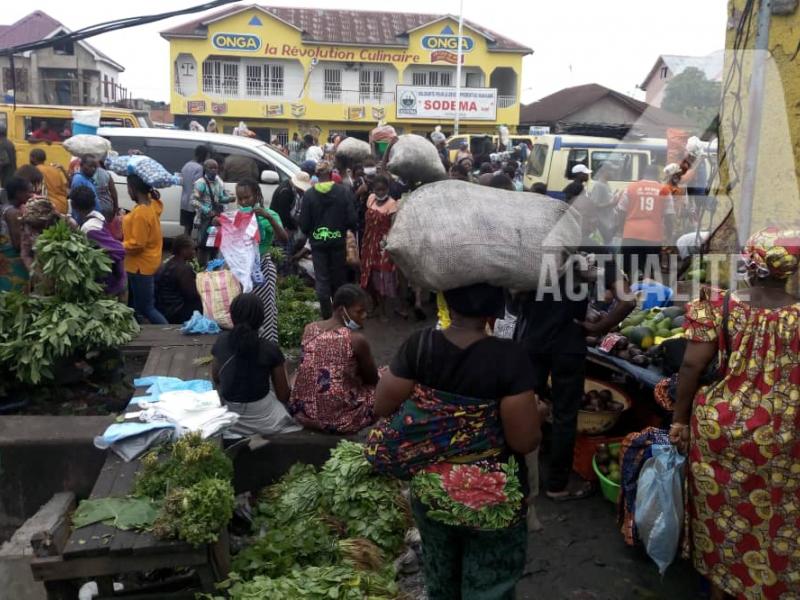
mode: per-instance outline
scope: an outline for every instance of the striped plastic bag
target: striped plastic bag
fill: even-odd
[[[207,271],[198,273],[196,279],[197,288],[201,298],[204,316],[215,321],[223,329],[232,329],[233,325],[230,313],[230,307],[233,299],[241,293],[241,285],[230,270]]]

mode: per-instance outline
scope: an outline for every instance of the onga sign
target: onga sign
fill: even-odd
[[[459,36],[454,32],[450,26],[446,26],[440,34],[423,36],[421,40],[421,45],[423,49],[433,52],[438,51],[444,51],[457,52],[459,46],[458,42]],[[472,51],[475,45],[475,40],[471,37],[462,34],[461,39],[461,51],[465,53]]]
[[[232,33],[227,33],[221,32],[213,35],[212,40],[213,47],[220,50],[254,52],[260,50],[261,46],[261,39],[257,36],[252,34]]]

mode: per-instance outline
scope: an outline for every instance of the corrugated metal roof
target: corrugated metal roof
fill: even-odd
[[[208,24],[247,10],[255,9],[265,12],[298,29],[306,41],[327,44],[386,46],[407,46],[407,32],[439,20],[450,15],[440,15],[375,11],[338,10],[263,6],[253,5],[248,7],[234,7],[212,13],[162,32],[162,37],[206,37]],[[487,38],[490,50],[529,53],[531,49],[474,23],[465,20],[465,26]]]
[[[0,50],[45,39],[58,30],[62,29],[68,32],[70,31],[67,27],[41,10],[36,10],[10,25],[0,25]],[[84,40],[79,42],[99,59],[118,67],[121,71],[125,69],[115,61]]]

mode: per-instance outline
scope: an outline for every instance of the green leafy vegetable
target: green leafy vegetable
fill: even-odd
[[[151,500],[144,498],[110,498],[83,500],[78,507],[73,515],[73,524],[76,529],[100,522],[110,525],[122,530],[137,529],[147,529],[155,522],[158,512],[158,505]]]
[[[187,488],[177,488],[170,491],[166,497],[154,526],[154,532],[160,537],[177,537],[196,546],[216,542],[223,527],[227,526],[232,517],[235,503],[234,491],[230,481],[213,478],[206,478]]]
[[[287,349],[296,348],[300,346],[304,329],[307,324],[319,319],[319,309],[314,290],[305,285],[303,281],[296,277],[290,276],[279,281],[277,293],[278,323],[279,342],[282,347]]]

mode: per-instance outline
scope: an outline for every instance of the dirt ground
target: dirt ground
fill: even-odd
[[[537,514],[544,529],[529,536],[528,557],[524,576],[517,588],[517,600],[678,600],[704,598],[702,580],[686,561],[678,561],[670,567],[662,580],[655,566],[642,549],[627,548],[616,524],[616,507],[603,498],[599,493],[582,501],[555,503],[541,496],[536,500]],[[368,321],[364,332],[370,341],[378,365],[388,364],[396,351],[410,333],[434,322],[419,323],[395,318],[385,323],[375,318]],[[542,469],[546,469],[547,455],[542,456]]]

